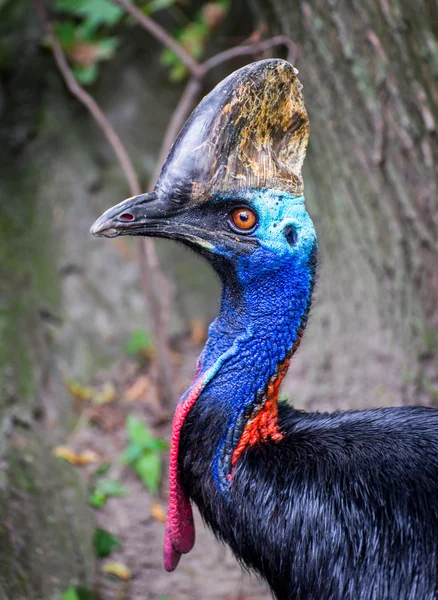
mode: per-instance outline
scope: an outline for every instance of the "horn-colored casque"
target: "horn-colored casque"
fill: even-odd
[[[271,59],[254,63],[235,72],[223,81],[204,98],[187,121],[176,140],[165,163],[155,189],[158,195],[164,194],[183,204],[190,202],[202,202],[215,194],[251,188],[277,188],[298,196],[303,193],[302,167],[307,147],[309,132],[309,121],[302,94],[302,86],[297,77],[298,71],[285,60]]]

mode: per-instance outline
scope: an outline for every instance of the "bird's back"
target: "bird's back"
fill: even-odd
[[[280,409],[279,423],[286,436],[278,443],[262,443],[246,449],[234,471],[230,501],[227,507],[216,497],[209,498],[212,488],[204,475],[204,485],[190,488],[190,477],[184,477],[195,501],[215,532],[229,544],[239,559],[262,574],[280,600],[430,600],[438,598],[438,410],[416,407],[410,407],[327,414],[301,413],[283,405]],[[192,456],[185,466],[197,460]]]

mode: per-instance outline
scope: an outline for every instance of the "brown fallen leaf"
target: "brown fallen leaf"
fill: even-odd
[[[145,394],[147,390],[151,384],[149,377],[146,375],[140,375],[136,380],[124,393],[124,397],[129,401],[135,401],[141,399]]]
[[[151,516],[156,520],[160,522],[166,522],[166,514],[164,510],[161,505],[157,503],[153,503],[151,506]]]
[[[124,564],[120,562],[108,562],[103,567],[104,572],[115,576],[123,580],[129,580],[132,576],[131,570]]]
[[[66,446],[60,446],[53,448],[52,453],[55,457],[61,458],[72,464],[76,466],[82,466],[93,463],[100,461],[100,456],[95,452],[90,450],[86,450],[82,452],[78,453],[75,452]]]

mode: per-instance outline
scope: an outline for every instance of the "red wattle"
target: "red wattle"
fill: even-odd
[[[192,510],[190,502],[182,487],[178,471],[178,455],[180,436],[184,421],[199,396],[203,386],[203,378],[199,377],[193,384],[187,396],[180,401],[176,409],[173,421],[170,451],[169,474],[169,496],[164,547],[164,566],[167,571],[173,571],[178,564],[181,554],[187,553],[192,549],[195,542],[195,530]]]
[[[166,525],[166,529],[163,554],[164,556],[164,566],[166,571],[171,572],[175,570],[181,558],[181,554],[175,550],[172,544],[171,534],[167,523]]]

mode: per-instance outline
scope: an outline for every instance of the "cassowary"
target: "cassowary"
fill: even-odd
[[[317,252],[316,232],[305,207],[301,171],[309,134],[308,119],[296,70],[283,60],[267,60],[248,65],[229,76],[204,98],[184,126],[172,148],[153,192],[131,198],[105,212],[92,227],[93,235],[137,235],[163,237],[183,242],[208,260],[221,278],[223,289],[219,315],[209,328],[209,338],[199,359],[195,377],[176,408],[171,442],[169,505],[165,544],[165,566],[170,572],[195,543],[191,500],[216,535],[230,546],[239,561],[265,578],[278,600],[430,600],[438,598],[438,410],[410,407],[334,413],[305,413],[278,401],[279,388],[306,327],[314,284]]]

